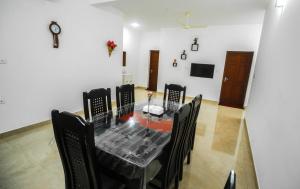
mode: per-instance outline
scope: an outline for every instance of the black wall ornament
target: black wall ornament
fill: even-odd
[[[187,55],[185,49],[181,55],[181,59],[183,60],[186,60],[187,59]]]
[[[173,62],[173,67],[177,67],[177,60],[175,58]]]
[[[198,38],[196,38],[195,37],[194,42],[191,47],[191,51],[198,51],[199,47],[198,40]]]
[[[50,30],[53,36],[53,48],[58,48],[59,46],[59,41],[58,36],[61,32],[61,28],[56,22],[52,21],[49,26],[49,30]]]

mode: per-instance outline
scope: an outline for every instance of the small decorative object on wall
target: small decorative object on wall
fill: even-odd
[[[58,36],[61,32],[61,27],[54,21],[52,21],[49,26],[49,28],[53,36],[53,48],[58,48],[59,46],[59,41]]]
[[[196,38],[195,37],[194,42],[191,47],[191,50],[194,51],[198,51],[199,47],[198,40],[198,38]]]
[[[109,40],[106,45],[107,45],[108,50],[109,54],[110,57],[113,51],[117,46],[113,40]]]
[[[187,55],[185,49],[181,55],[181,59],[183,60],[186,60],[187,59]]]
[[[177,60],[175,58],[173,62],[173,67],[177,67]]]

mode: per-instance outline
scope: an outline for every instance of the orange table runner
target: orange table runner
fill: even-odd
[[[171,119],[159,120],[151,120],[151,118],[148,125],[148,121],[147,117],[143,116],[140,112],[133,112],[135,113],[125,115],[120,118],[120,120],[124,121],[128,121],[130,119],[135,119],[135,121],[139,123],[143,126],[149,128],[162,132],[171,132],[172,128],[173,121]]]

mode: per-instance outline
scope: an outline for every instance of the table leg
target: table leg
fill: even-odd
[[[144,168],[143,171],[143,189],[146,189],[147,187],[147,171],[146,170],[148,169]]]

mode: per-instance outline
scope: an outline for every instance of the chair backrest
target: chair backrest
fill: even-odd
[[[185,101],[186,87],[186,86],[183,87],[179,85],[175,84],[165,84],[164,94],[163,103],[165,108],[166,102],[167,104],[167,109],[169,109],[173,104],[174,103],[180,103],[181,93],[182,92],[183,94],[182,99],[182,103],[183,105]]]
[[[190,130],[188,132],[188,141],[189,149],[193,148],[195,135],[196,129],[197,121],[201,105],[202,101],[202,94],[198,95],[192,100],[193,107],[190,120],[189,128]]]
[[[94,189],[98,188],[97,175],[95,168],[95,150],[94,133],[93,126],[87,123],[80,117],[67,112],[60,113],[56,110],[52,110],[52,118],[54,133],[56,141],[64,169],[66,189],[75,189],[79,188]]]
[[[178,173],[179,168],[180,150],[180,142],[182,141],[183,133],[184,135],[184,130],[188,124],[191,110],[191,104],[187,104],[183,106],[174,114],[174,119],[172,131],[171,138],[169,145],[166,150],[167,163],[166,170],[166,183],[165,181],[166,188],[169,186],[173,179],[176,173]]]
[[[116,89],[117,106],[118,107],[122,106],[126,106],[127,105],[135,102],[134,88],[134,84],[126,84],[128,85],[117,86]]]
[[[182,140],[180,143],[180,154],[182,155],[181,158],[182,163],[189,152],[191,151],[193,142],[194,142],[194,138],[196,126],[197,118],[199,113],[202,97],[202,95],[198,95],[189,103],[192,108],[191,109],[190,118],[189,116],[189,121],[186,126],[184,130]]]
[[[90,111],[93,118],[96,115],[104,113],[111,112],[112,108],[111,101],[111,91],[108,87],[108,89],[99,88],[101,89],[94,89],[89,92],[84,92],[83,95],[83,99],[85,118],[86,120],[90,118]],[[89,102],[90,100],[90,104],[89,106]]]
[[[236,173],[232,170],[231,170],[226,182],[225,187],[224,185],[224,189],[235,189],[236,187]]]
[[[117,86],[116,89],[116,99],[118,111],[122,111],[121,115],[122,114],[127,114],[131,112],[133,112],[133,107],[135,106],[131,106],[135,103],[135,95],[134,88],[134,84],[126,84],[128,85]]]
[[[189,147],[189,143],[190,137],[189,137],[191,130],[191,124],[192,120],[191,120],[193,116],[194,112],[194,104],[195,103],[191,102],[187,104],[190,105],[191,109],[190,116],[189,114],[189,119],[185,126],[184,125],[183,133],[180,143],[180,154],[183,156],[179,157],[184,159],[186,157]]]

